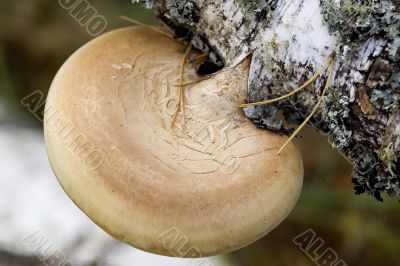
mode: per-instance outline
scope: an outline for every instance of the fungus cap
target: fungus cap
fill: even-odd
[[[252,243],[270,231],[286,217],[297,201],[302,185],[303,174],[302,159],[292,143],[279,156],[275,153],[287,138],[259,129],[245,117],[238,104],[246,99],[247,92],[248,60],[231,69],[225,69],[212,77],[185,88],[184,120],[182,113],[178,113],[175,125],[172,123],[178,97],[179,67],[185,47],[178,42],[143,28],[132,27],[114,31],[99,37],[87,44],[70,57],[57,74],[51,86],[46,104],[44,129],[46,145],[51,165],[64,190],[80,209],[102,228],[113,236],[142,250],[169,256],[184,257],[199,257],[215,255],[234,250]],[[191,66],[185,66],[185,83],[200,79]]]

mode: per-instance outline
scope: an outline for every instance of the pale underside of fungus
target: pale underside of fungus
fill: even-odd
[[[126,28],[111,32],[92,41],[80,49],[63,65],[51,85],[45,110],[45,141],[52,167],[61,185],[74,202],[98,225],[117,238],[143,250],[159,254],[174,256],[168,248],[168,232],[179,232],[189,243],[183,247],[179,256],[190,257],[210,256],[237,249],[255,241],[273,229],[288,215],[297,200],[302,186],[303,170],[301,156],[291,143],[279,155],[275,154],[285,142],[287,137],[260,129],[245,115],[238,105],[247,99],[249,62],[245,60],[231,68],[226,68],[206,79],[199,77],[191,64],[184,65],[184,83],[188,84],[183,91],[183,109],[179,111],[180,68],[186,45],[151,30],[140,28]]]
[[[381,192],[400,198],[400,2],[396,0],[373,1],[367,0],[265,0],[258,1],[227,0],[147,0],[142,2],[156,11],[160,19],[175,31],[175,36],[182,41],[191,42],[196,48],[208,53],[211,61],[218,65],[235,66],[245,58],[251,56],[250,70],[248,79],[249,95],[248,102],[258,102],[288,94],[311,78],[326,61],[332,52],[336,53],[332,81],[320,107],[310,122],[320,133],[328,135],[332,146],[340,151],[354,166],[352,181],[357,194],[368,193],[381,200]],[[286,121],[302,122],[309,114],[321,96],[327,75],[326,71],[318,80],[297,94],[278,102],[247,108],[246,115],[263,128],[285,134],[291,132],[277,114],[282,111]]]

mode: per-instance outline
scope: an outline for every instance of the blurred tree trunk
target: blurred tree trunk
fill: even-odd
[[[256,1],[236,0],[218,0],[214,1],[202,0],[157,0],[153,1],[143,1],[147,7],[155,9],[162,20],[174,30],[177,38],[183,41],[192,42],[195,47],[209,54],[210,59],[214,64],[233,67],[249,55],[252,59],[249,80],[249,103],[277,97],[290,92],[302,84],[321,68],[333,51],[337,54],[334,64],[334,76],[327,94],[311,123],[321,133],[328,134],[332,146],[341,151],[354,166],[353,178],[356,194],[367,192],[381,200],[380,192],[385,191],[390,195],[400,197],[400,113],[400,68],[399,64],[400,50],[400,5],[398,1],[344,0],[260,0]],[[287,99],[270,105],[246,108],[244,113],[263,128],[285,134],[290,132],[277,116],[279,110],[283,113],[287,121],[300,123],[311,111],[315,105],[324,86],[326,73],[306,89]]]

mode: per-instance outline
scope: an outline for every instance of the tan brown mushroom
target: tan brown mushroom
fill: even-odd
[[[277,226],[289,213],[295,204],[301,190],[303,177],[302,158],[291,143],[279,156],[275,153],[288,138],[259,129],[245,117],[238,104],[246,100],[247,90],[248,60],[232,69],[225,69],[211,78],[186,87],[184,97],[184,113],[178,113],[175,125],[171,122],[177,106],[179,75],[179,67],[185,48],[183,44],[143,28],[132,27],[114,31],[97,38],[78,50],[62,67],[53,81],[48,97],[45,114],[45,140],[51,164],[56,176],[69,197],[97,224],[113,236],[143,250],[168,256],[197,257],[214,255],[234,250],[256,241]],[[185,84],[201,79],[188,64],[185,68]],[[185,245],[177,244],[172,240],[185,239]]]

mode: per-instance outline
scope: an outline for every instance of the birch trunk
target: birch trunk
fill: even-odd
[[[329,90],[311,123],[321,134],[328,134],[332,146],[344,154],[354,166],[353,181],[356,193],[369,193],[381,200],[381,191],[400,198],[400,87],[400,1],[346,0],[261,0],[256,1],[236,0],[157,0],[143,2],[150,8],[154,8],[162,20],[174,30],[176,37],[184,41],[192,42],[195,47],[209,54],[210,59],[217,65],[232,67],[251,55],[251,62],[248,87],[249,103],[277,97],[290,92],[311,77],[325,63],[332,52],[337,54],[334,64],[334,75]],[[273,104],[245,109],[245,114],[261,127],[284,134],[292,132],[278,116],[279,111],[283,113],[286,121],[301,123],[314,107],[324,86],[326,73],[313,84],[290,98]]]

